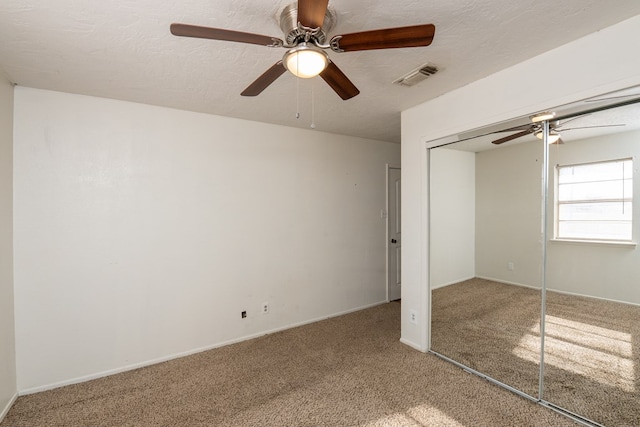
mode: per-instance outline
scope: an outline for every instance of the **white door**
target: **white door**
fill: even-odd
[[[400,168],[389,168],[388,179],[388,214],[387,218],[388,240],[387,244],[388,264],[388,295],[389,301],[397,300],[401,298],[401,187],[401,172]]]

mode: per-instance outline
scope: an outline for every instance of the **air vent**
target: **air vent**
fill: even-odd
[[[438,72],[437,66],[431,63],[426,63],[415,69],[403,76],[393,81],[393,83],[403,86],[413,86],[433,75]]]

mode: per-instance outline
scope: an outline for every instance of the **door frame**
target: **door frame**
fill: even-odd
[[[390,229],[389,218],[390,204],[391,202],[389,197],[390,187],[390,169],[397,169],[401,170],[401,164],[387,163],[385,173],[386,177],[385,182],[385,211],[383,211],[382,215],[385,220],[385,285],[386,301],[390,303],[389,288],[390,285],[389,280],[389,255],[390,257],[389,248],[390,235],[389,231]],[[396,266],[399,268],[402,266]]]

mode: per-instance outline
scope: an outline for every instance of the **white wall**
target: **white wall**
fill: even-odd
[[[540,288],[542,284],[542,202],[543,150],[542,141],[528,142],[480,152],[476,156],[476,254],[475,273],[478,277],[520,285]],[[513,263],[513,270],[509,270],[508,263]]]
[[[640,84],[640,56],[632,53],[640,51],[640,15],[543,54],[413,108],[402,112],[402,138],[403,246],[402,341],[420,350],[426,350],[428,341],[427,317],[428,297],[426,277],[428,253],[427,216],[427,185],[428,175],[425,142],[487,125],[522,116],[599,94]],[[409,322],[409,310],[418,312],[418,325]]]
[[[16,379],[14,320],[13,271],[13,97],[13,87],[7,79],[0,72],[0,422],[17,396]]]
[[[385,163],[399,163],[399,145],[131,103],[17,87],[15,95],[15,275],[18,388],[21,393],[40,390],[211,347],[383,302],[386,298],[385,269],[385,222],[379,213],[385,208]],[[270,302],[270,313],[259,314],[262,302]],[[247,319],[241,319],[241,310],[248,311]]]
[[[539,143],[526,143],[478,153],[476,165],[477,224],[476,275],[499,281],[537,287],[541,286],[541,176],[542,148]],[[640,252],[633,246],[612,245],[592,243],[569,243],[550,240],[547,246],[546,289],[594,297],[640,304],[640,288],[636,285],[640,272]],[[548,239],[553,239],[554,215],[554,178],[553,165],[583,163],[632,157],[640,159],[640,131],[609,134],[608,135],[550,146],[549,202],[547,216]],[[637,163],[634,167],[634,198],[640,200],[640,169]],[[634,227],[633,241],[640,242],[640,227]],[[633,222],[640,225],[640,209],[635,209]],[[506,267],[509,261],[514,262],[515,269],[509,272]]]
[[[430,276],[432,289],[460,281],[473,276],[509,283],[539,288],[542,284],[542,185],[542,140],[507,146],[474,154],[446,148],[431,150],[430,185],[430,249],[431,253]],[[564,144],[550,146],[549,202],[548,207],[547,288],[552,290],[636,304],[640,304],[640,288],[636,285],[640,274],[640,253],[635,246],[553,241],[555,186],[553,164],[575,164],[626,158],[640,159],[640,130],[568,142]],[[635,199],[640,200],[640,167],[636,163],[634,178]],[[475,271],[472,258],[469,268],[468,245],[475,241]],[[633,242],[640,242],[640,227],[634,227]],[[634,224],[640,224],[640,209],[634,209]],[[475,217],[475,237],[467,221]],[[459,179],[475,170],[475,184],[473,176]],[[475,209],[465,205],[476,200]],[[508,262],[513,262],[514,270],[508,270]],[[468,189],[475,186],[475,193]]]
[[[429,207],[431,240],[430,279],[432,289],[448,285],[474,277],[475,273],[475,177],[475,153],[444,148],[430,149],[430,203]]]
[[[588,243],[566,243],[553,241],[548,244],[547,281],[547,289],[601,298],[640,304],[640,287],[637,282],[640,275],[640,251],[637,247],[608,245]],[[633,241],[640,244],[640,148],[640,131],[614,134],[571,142],[558,146],[553,146],[549,153],[551,165],[561,164],[563,165],[634,157],[634,164],[633,196],[635,201],[633,212]],[[548,224],[550,237],[553,236],[553,213],[554,187],[553,182],[550,186]],[[552,171],[550,179],[554,178]]]

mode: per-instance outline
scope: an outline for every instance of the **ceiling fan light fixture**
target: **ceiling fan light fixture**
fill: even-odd
[[[554,118],[556,114],[557,113],[553,112],[545,111],[547,112],[542,112],[532,116],[530,118],[533,123],[538,123],[546,120],[550,120]]]
[[[557,142],[560,139],[561,135],[557,132],[553,130],[549,132],[548,139],[548,144],[552,144]],[[544,137],[543,131],[538,131],[534,134],[538,139],[542,140]]]
[[[329,62],[328,55],[319,48],[305,43],[301,43],[286,53],[283,58],[283,63],[288,71],[300,78],[311,78],[318,75],[328,66]]]

